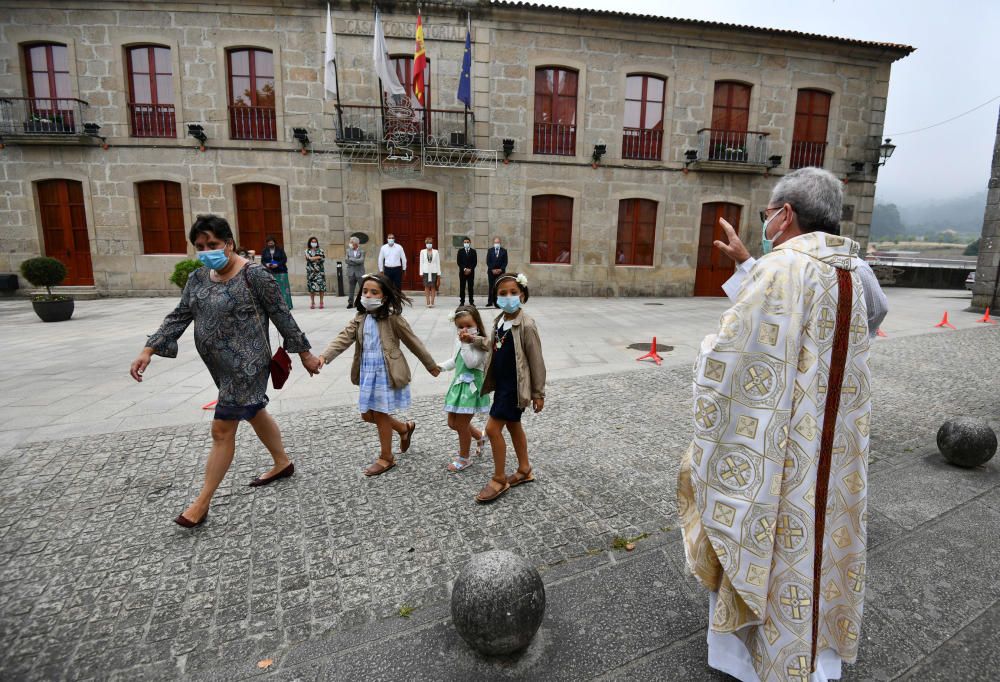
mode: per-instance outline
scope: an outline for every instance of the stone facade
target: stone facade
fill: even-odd
[[[473,140],[479,149],[499,149],[504,138],[516,140],[511,162],[492,169],[428,168],[412,179],[385,175],[377,166],[337,162],[335,102],[325,100],[322,79],[325,3],[304,0],[224,2],[6,1],[0,31],[0,96],[27,96],[23,45],[42,40],[67,44],[72,95],[87,102],[86,120],[99,123],[108,143],[6,140],[0,155],[0,272],[15,271],[22,260],[45,252],[35,182],[61,177],[82,182],[96,290],[106,295],[177,294],[167,278],[181,255],[143,255],[135,183],[153,179],[180,182],[186,225],[200,213],[219,213],[235,224],[235,184],[263,181],[280,186],[282,226],[294,289],[304,291],[304,260],[298,256],[309,236],[318,236],[332,259],[342,258],[346,237],[355,231],[370,234],[369,270],[382,235],[382,190],[404,187],[437,193],[437,238],[445,263],[454,263],[456,243],[467,233],[481,250],[498,234],[506,241],[512,269],[527,272],[537,293],[583,295],[690,295],[695,284],[702,204],[721,200],[741,206],[740,231],[752,248],[759,248],[758,214],[777,178],[788,170],[798,88],[817,88],[832,94],[824,167],[845,179],[845,234],[867,244],[891,64],[911,48],[700,22],[627,17],[605,12],[563,11],[473,0],[422,4],[431,70],[432,107],[455,109],[468,9],[473,27]],[[711,126],[714,82],[731,79],[752,85],[748,128],[768,134],[768,155],[782,155],[783,163],[769,172],[685,167],[685,151],[698,147],[698,130]],[[226,49],[247,46],[267,48],[274,55],[277,140],[235,141],[228,136]],[[177,139],[129,137],[125,47],[145,43],[169,46],[176,108]],[[566,157],[532,154],[535,68],[562,66],[578,71],[576,152]],[[333,2],[342,104],[375,105],[380,100],[371,62],[372,13],[348,2]],[[640,161],[621,158],[625,80],[633,72],[666,78],[662,160]],[[555,193],[574,199],[570,263],[530,264],[531,197]],[[632,197],[657,201],[653,266],[615,265],[618,201]],[[390,53],[412,55],[416,6],[398,2],[384,19]],[[301,155],[290,128],[306,127],[316,154]],[[187,134],[187,123],[202,123],[208,138],[205,152]],[[595,143],[609,150],[596,168],[590,162]],[[446,277],[444,292],[457,291],[457,276]],[[850,172],[857,161],[866,163],[863,172]]]
[[[971,306],[973,310],[984,311],[986,307],[991,307],[991,314],[1000,313],[1000,300],[997,295],[998,283],[1000,276],[1000,118],[998,118],[997,136],[993,156],[981,239]]]

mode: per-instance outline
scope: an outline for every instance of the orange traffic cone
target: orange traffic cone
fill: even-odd
[[[933,325],[937,328],[947,327],[953,329],[957,329],[952,325],[951,325],[948,319],[948,314],[946,310],[940,323]]]
[[[990,315],[990,311],[989,307],[986,307],[985,313],[982,318],[976,321],[983,323],[997,324],[997,321],[991,319]]]
[[[877,330],[876,336],[881,337],[888,337],[888,335],[879,328]]]
[[[216,405],[218,400],[214,400],[204,405],[203,405],[201,409],[205,410],[209,410],[213,409]]]
[[[651,344],[650,351],[646,354],[636,359],[639,361],[646,359],[652,359],[659,366],[662,362],[662,358],[657,352],[656,336],[654,336]]]

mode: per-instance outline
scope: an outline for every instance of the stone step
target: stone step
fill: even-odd
[[[61,286],[52,288],[53,295],[64,295],[69,296],[76,300],[94,300],[103,298],[103,295],[99,292],[95,286]],[[18,290],[18,295],[23,296],[32,297],[36,295],[41,295],[47,293],[44,288],[30,288]]]

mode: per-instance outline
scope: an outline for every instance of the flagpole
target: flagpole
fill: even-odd
[[[338,130],[340,139],[344,139],[343,118],[343,114],[340,97],[339,76],[339,70],[338,61],[335,54],[334,57],[334,71],[336,86],[336,102],[335,106],[338,113]],[[330,12],[329,3],[328,5],[328,13]]]
[[[465,107],[464,126],[465,144],[470,145],[470,140],[468,132],[469,106],[467,102],[464,102]],[[471,62],[471,52],[472,48],[471,41],[471,12],[467,12],[467,33],[470,37],[470,64]],[[470,86],[469,90],[471,99],[472,94],[471,77],[472,68],[470,66],[470,72],[469,76]]]

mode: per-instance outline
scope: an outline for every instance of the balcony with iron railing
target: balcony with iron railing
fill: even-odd
[[[533,149],[534,154],[576,156],[576,124],[566,124],[543,122],[534,122]]]
[[[89,104],[82,100],[70,98],[42,98],[0,97],[0,135],[8,138],[65,137],[83,134],[84,111]]]
[[[133,137],[177,138],[176,116],[174,105],[169,104],[128,103],[130,131]]]
[[[339,144],[380,143],[391,137],[403,137],[404,141],[431,147],[449,147],[458,149],[471,147],[475,121],[472,112],[468,110],[427,109],[386,106],[354,105],[343,105],[338,107],[337,118],[337,140]]]
[[[767,168],[768,150],[768,133],[756,131],[736,131],[705,128],[698,131],[698,144],[696,160],[702,170],[728,170],[756,172]]]
[[[274,106],[249,106],[241,104],[229,105],[230,139],[237,140],[272,141],[277,139],[276,113]]]
[[[627,127],[623,128],[622,148],[622,155],[623,159],[646,160],[661,160],[662,154],[663,131],[659,129],[649,129]]]
[[[810,142],[798,140],[792,140],[789,168],[794,169],[812,166],[822,168],[825,160],[825,151],[827,146],[827,142]]]

